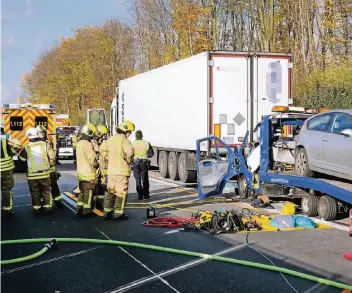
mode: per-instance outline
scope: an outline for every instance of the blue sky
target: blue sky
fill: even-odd
[[[22,92],[19,86],[22,75],[30,71],[39,54],[44,50],[58,43],[61,37],[72,36],[72,28],[95,24],[101,24],[108,19],[114,17],[124,21],[128,20],[129,14],[126,8],[126,0],[1,0],[1,103],[11,102],[15,102]]]

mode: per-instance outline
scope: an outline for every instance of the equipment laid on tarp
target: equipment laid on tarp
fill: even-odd
[[[286,228],[293,228],[297,227],[304,228],[316,228],[317,224],[312,221],[309,217],[303,216],[283,215],[282,215],[274,217],[270,222],[270,225],[279,229]]]
[[[281,215],[270,216],[256,213],[244,207],[241,211],[232,210],[228,211],[222,208],[214,211],[200,211],[192,215],[188,218],[176,217],[156,217],[147,221],[148,222],[141,223],[146,227],[156,227],[177,228],[181,228],[180,231],[206,231],[213,235],[216,235],[226,233],[234,233],[242,231],[271,231],[299,229],[312,229],[320,227],[309,218],[305,216]],[[148,212],[152,212],[152,207],[149,207],[147,213],[147,217],[151,216]]]

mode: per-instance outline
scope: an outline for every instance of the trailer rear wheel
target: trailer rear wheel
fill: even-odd
[[[171,179],[174,181],[179,179],[178,166],[178,162],[179,156],[178,154],[174,152],[170,152],[168,160],[168,172],[170,176],[170,180]]]
[[[168,162],[169,156],[167,152],[165,151],[160,151],[159,155],[159,159],[158,163],[159,167],[159,171],[162,177],[165,178],[169,177],[168,166]]]
[[[178,162],[178,171],[180,179],[183,183],[195,182],[196,180],[196,171],[191,170],[187,170],[187,155],[186,153],[182,153],[179,155]]]
[[[301,202],[301,207],[304,214],[310,217],[314,217],[318,215],[318,198],[317,196],[313,194],[308,193],[304,195],[303,196]]]
[[[327,221],[331,221],[335,219],[337,214],[337,203],[335,199],[329,196],[324,195],[326,196],[321,196],[319,200],[318,211],[319,217]]]

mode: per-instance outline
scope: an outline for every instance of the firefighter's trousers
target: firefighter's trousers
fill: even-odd
[[[2,209],[4,213],[11,213],[13,209],[13,202],[12,189],[14,185],[13,170],[9,170],[7,171],[2,171],[1,174],[1,184],[2,204]]]
[[[97,183],[95,188],[95,192],[94,194],[96,207],[99,209],[101,209],[103,206],[104,199],[106,190],[102,184],[102,176],[100,172],[99,173],[97,177]]]
[[[49,178],[39,179],[34,179],[28,180],[28,183],[32,199],[32,207],[34,211],[38,211],[42,208],[47,211],[51,211],[52,209],[52,202],[51,185],[50,176]]]
[[[136,189],[138,194],[138,198],[141,199],[145,198],[149,198],[149,187],[148,166],[148,161],[146,160],[137,160],[133,165],[133,175],[136,181]]]
[[[125,176],[108,176],[108,191],[105,197],[104,202],[104,213],[105,215],[113,212],[114,216],[119,216],[124,214],[125,208],[127,201],[128,189],[128,185],[129,177]]]
[[[78,196],[77,206],[76,213],[79,214],[90,214],[92,213],[92,209],[93,195],[95,188],[95,181],[79,181],[79,186],[80,192]]]
[[[50,173],[51,186],[51,190],[52,196],[54,200],[55,204],[60,205],[62,204],[62,198],[61,193],[59,189],[57,177],[57,175],[56,171]]]

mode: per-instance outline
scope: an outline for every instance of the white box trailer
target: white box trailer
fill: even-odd
[[[208,51],[171,64],[137,75],[119,82],[117,95],[112,103],[110,117],[112,135],[115,131],[115,126],[127,119],[135,123],[136,129],[142,130],[145,139],[149,141],[154,148],[155,152],[151,165],[158,166],[161,174],[164,178],[169,177],[174,180],[180,178],[182,182],[194,182],[196,178],[196,171],[195,152],[197,139],[213,135],[217,136],[231,146],[240,145],[247,131],[250,130],[252,141],[253,137],[252,131],[263,115],[270,114],[273,105],[288,105],[291,100],[291,78],[292,58],[291,54],[254,53],[225,51]],[[203,143],[202,150],[206,151],[211,147]],[[133,134],[130,141],[134,140]]]

